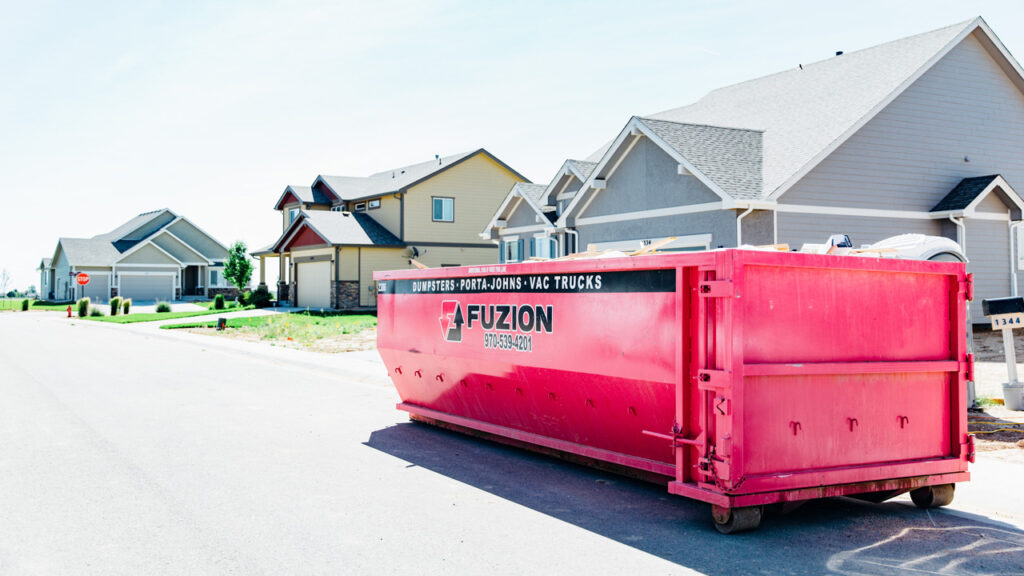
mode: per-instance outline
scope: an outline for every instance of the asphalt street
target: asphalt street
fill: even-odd
[[[1024,469],[1007,462],[978,462],[974,481],[958,489],[957,510],[918,511],[906,497],[880,505],[839,498],[812,502],[787,515],[769,515],[756,532],[723,537],[712,528],[707,505],[666,494],[666,489],[410,422],[394,408],[398,395],[381,380],[349,374],[343,360],[327,363],[301,351],[273,352],[256,344],[218,345],[209,336],[169,334],[34,313],[0,313],[0,575],[43,574],[644,574],[1024,574],[1024,510],[1020,510],[1019,480],[1002,478]],[[1002,486],[1016,486],[1018,493],[1003,498]]]

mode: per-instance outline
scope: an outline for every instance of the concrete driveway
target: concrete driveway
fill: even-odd
[[[348,371],[343,357],[331,365],[304,361],[311,353],[214,346],[208,338],[64,319],[57,314],[0,314],[0,547],[0,574],[711,574],[1020,574],[1024,559],[1024,511],[998,493],[1018,486],[1022,468],[1011,462],[983,460],[975,469],[975,481],[958,489],[959,511],[919,511],[905,498],[878,506],[841,498],[813,502],[787,516],[768,516],[759,531],[725,538],[712,529],[706,505],[666,494],[665,489],[408,422],[393,408],[398,397],[383,381]]]

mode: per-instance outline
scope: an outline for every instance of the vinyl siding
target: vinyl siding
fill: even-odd
[[[401,201],[390,195],[379,198],[381,202],[380,208],[368,210],[365,212],[398,238],[401,234]]]
[[[483,154],[478,154],[408,190],[405,199],[405,241],[409,243],[421,241],[486,244],[491,242],[482,239],[477,235],[488,223],[514,184],[521,180]],[[432,222],[432,200],[434,196],[454,198],[454,222]]]
[[[379,248],[363,247],[357,249],[351,248],[345,249],[341,252],[351,251],[351,255],[357,255],[357,251],[361,252],[361,268],[359,276],[360,286],[360,306],[376,307],[376,294],[367,287],[376,287],[371,278],[375,271],[382,271],[412,268],[405,248]],[[470,265],[495,264],[498,259],[497,245],[491,244],[482,248],[429,247],[421,248],[421,255],[416,259],[428,267],[440,267],[445,264]]]
[[[71,282],[69,275],[70,271],[70,265],[62,249],[60,249],[53,263],[54,269],[54,298],[60,300],[68,299],[72,296],[69,291],[69,287]]]
[[[211,260],[225,260],[227,257],[227,251],[219,245],[208,235],[189,223],[184,221],[178,221],[168,227],[169,231]]]
[[[358,256],[358,248],[352,247],[347,248],[342,248],[339,252],[338,258],[339,266],[339,280],[346,281],[359,281]]]
[[[199,264],[206,264],[206,260],[202,255],[198,254],[182,243],[167,234],[162,234],[151,241],[166,251],[179,260],[184,263]]]
[[[125,264],[157,264],[180,265],[179,263],[152,245],[146,245],[126,257],[122,258],[116,265]]]
[[[810,214],[800,214],[779,212],[778,239],[779,243],[787,243],[793,248],[798,249],[805,243],[823,243],[833,234],[848,234],[855,247],[873,243],[898,234],[915,233],[930,235],[943,235],[955,239],[955,232],[951,235],[943,234],[942,221],[925,219],[903,219]]]
[[[1007,296],[1011,296],[1010,279],[1009,229],[1006,222],[965,219],[966,247],[969,261],[967,269],[974,274],[975,290],[975,297],[971,305],[971,318],[974,323],[985,323],[981,305],[983,299]]]
[[[964,177],[1002,174],[1009,184],[1024,190],[1024,97],[974,35],[965,39],[889,105],[779,199],[779,203],[876,208],[899,210],[928,211]]]
[[[357,249],[361,252],[360,289],[360,305],[366,307],[376,307],[376,292],[370,289],[375,287],[372,278],[373,271],[404,269],[410,268],[409,257],[405,249],[399,248],[374,248],[365,247]]]
[[[1009,214],[1009,207],[1003,202],[995,192],[993,192],[982,198],[976,207],[976,211],[990,213]]]

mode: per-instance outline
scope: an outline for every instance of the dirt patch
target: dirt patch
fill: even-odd
[[[285,338],[261,338],[255,331],[242,328],[229,328],[223,331],[218,331],[214,328],[190,328],[185,330],[191,333],[224,338],[229,338],[251,342],[264,342],[276,346],[322,353],[339,353],[357,351],[371,350],[376,348],[376,328],[366,329],[354,334],[342,334],[302,341]]]
[[[975,445],[978,452],[991,452],[1009,450],[1015,452],[1017,456],[1024,458],[1024,413],[1010,410],[1000,405],[987,405],[980,411],[973,411],[968,414],[968,431],[975,435]]]
[[[1005,360],[1002,331],[994,331],[987,327],[975,327],[973,340],[975,361],[987,361],[1004,362]],[[1024,361],[1024,330],[1014,330],[1014,345],[1018,362]]]

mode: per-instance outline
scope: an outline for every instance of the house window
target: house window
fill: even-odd
[[[558,258],[558,252],[557,243],[554,238],[547,236],[536,236],[532,239],[533,243],[533,248],[532,252],[535,256],[543,258]]]
[[[514,237],[513,238],[509,238],[504,241],[504,261],[507,263],[513,263],[521,261],[520,239]]]
[[[368,203],[368,209],[375,209],[380,208],[381,203],[381,199],[373,199],[375,200],[370,200]]]
[[[210,270],[210,287],[216,287],[220,286],[221,279],[221,275],[218,270]]]
[[[354,210],[357,211],[365,211],[366,209],[366,202],[359,202],[361,203],[356,203],[354,206]]]
[[[288,210],[288,224],[290,225],[296,218],[298,214],[299,210],[297,208],[293,208]]]
[[[446,222],[454,222],[454,198],[438,197],[432,197],[433,207],[433,221]]]

